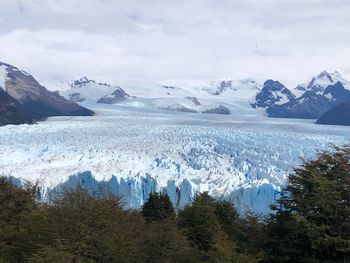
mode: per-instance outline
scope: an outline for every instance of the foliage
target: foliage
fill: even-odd
[[[196,195],[192,202],[176,213],[168,196],[164,194],[151,193],[140,211],[123,209],[120,199],[105,191],[91,192],[79,186],[75,189],[65,189],[53,195],[51,199],[44,203],[38,201],[38,187],[29,185],[19,189],[8,179],[0,178],[0,262],[145,262],[149,263],[202,262],[344,262],[350,262],[350,147],[336,148],[331,152],[321,152],[316,160],[306,161],[290,175],[288,184],[277,203],[272,208],[275,212],[264,219],[249,212],[243,216],[239,214],[229,201],[213,199],[207,192]]]
[[[284,262],[296,262],[296,259],[301,262],[350,262],[350,147],[341,148],[335,147],[332,152],[321,152],[316,160],[304,161],[303,165],[294,172],[289,178],[289,183],[277,205],[272,208],[276,210],[276,215],[272,216],[269,230],[271,237],[274,242],[271,242],[274,249],[272,255],[274,257],[278,254],[285,258]]]
[[[235,220],[237,215],[235,210],[225,202],[217,201],[210,197],[206,191],[204,193],[197,195],[191,204],[186,206],[183,210],[179,212],[179,226],[184,229],[187,237],[200,252],[201,261],[208,262],[246,262],[249,258],[236,252],[236,246],[233,240],[229,238],[231,228],[230,224]]]
[[[155,193],[150,193],[150,194],[147,201],[142,207],[142,211],[141,212],[147,222],[156,221],[158,221],[170,219],[175,219],[175,211],[173,206],[167,194],[161,194],[154,192]]]

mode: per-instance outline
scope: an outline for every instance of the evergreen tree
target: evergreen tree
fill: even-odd
[[[183,233],[177,226],[175,220],[167,220],[157,221],[153,221],[146,224],[145,229],[146,233],[145,237],[144,256],[145,254],[144,262],[149,263],[182,263],[199,262],[199,254],[198,250],[194,247],[192,247],[185,237]]]
[[[146,234],[145,239],[144,253],[145,257],[144,261],[148,263],[185,262],[195,262],[197,251],[191,247],[189,243],[185,238],[183,234],[177,226],[175,220],[176,214],[173,206],[167,194],[151,193],[148,199],[142,207],[141,212],[146,222],[145,229]]]
[[[276,210],[276,215],[272,217],[270,233],[272,232],[272,237],[275,241],[281,244],[275,248],[289,257],[289,262],[297,262],[293,258],[298,257],[300,261],[311,262],[311,260],[326,262],[350,262],[350,147],[339,148],[335,147],[333,152],[321,152],[316,160],[306,161],[289,178],[289,183],[277,205],[273,208]],[[288,246],[293,248],[293,250],[288,249]]]
[[[109,193],[92,193],[81,187],[74,190],[67,189],[63,190],[62,194],[56,195],[49,206],[45,209],[45,220],[50,226],[48,232],[53,232],[53,241],[48,244],[42,244],[41,249],[31,256],[31,260],[45,260],[48,255],[52,253],[56,254],[64,258],[72,258],[72,262],[138,262],[142,255],[140,254],[143,238],[143,221],[136,215],[123,210],[118,199]],[[42,232],[47,231],[46,227]]]
[[[213,203],[214,207],[214,213],[218,219],[221,225],[224,230],[229,236],[233,238],[233,235],[234,237],[236,231],[235,227],[235,223],[239,218],[239,214],[232,204],[229,201],[225,200],[218,200]]]
[[[290,211],[279,205],[272,208],[277,212],[275,214],[271,214],[266,227],[266,239],[261,243],[264,249],[266,262],[277,262],[275,263],[284,262],[292,263],[303,262],[307,263],[318,262],[312,256],[311,241],[304,221],[299,218]]]
[[[196,196],[191,204],[186,206],[183,210],[179,212],[179,224],[181,228],[183,228],[187,237],[191,242],[200,252],[201,261],[208,262],[249,262],[246,257],[235,252],[235,245],[229,238],[225,232],[217,215],[215,207],[216,202],[213,198],[209,196],[207,192],[205,192]],[[218,208],[217,212],[220,216],[224,213],[220,213]]]
[[[147,222],[155,221],[159,221],[169,219],[175,219],[176,214],[173,206],[167,194],[160,194],[155,192],[150,194],[148,198],[148,199],[142,207],[142,214]]]
[[[36,187],[28,185],[21,189],[16,187],[8,178],[0,177],[0,260],[2,259],[11,262],[17,262],[22,260],[22,255],[21,251],[16,251],[16,245],[18,234],[23,231],[23,222],[26,222],[27,215],[33,211],[35,207],[35,199]]]

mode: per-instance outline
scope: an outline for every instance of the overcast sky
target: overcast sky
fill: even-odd
[[[214,79],[227,77],[238,78],[278,79],[289,85],[307,81],[312,76],[325,69],[331,71],[338,70],[350,80],[350,0],[344,0],[99,0],[0,0],[0,60],[25,69],[39,79],[69,79],[73,77],[85,75],[94,77],[141,78],[153,80],[166,79]]]

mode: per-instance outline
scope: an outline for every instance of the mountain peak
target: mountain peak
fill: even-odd
[[[251,105],[255,108],[260,107],[266,108],[276,104],[278,105],[286,103],[294,99],[295,95],[287,88],[281,83],[277,81],[271,79],[267,79],[269,80],[266,80],[261,91],[257,94],[255,98],[255,103]]]
[[[285,88],[286,88],[283,84],[278,81],[272,80],[273,79],[269,79],[264,82],[263,89],[268,89],[276,91],[283,90]]]
[[[326,71],[322,71],[321,73],[314,77],[312,79],[308,85],[307,84],[306,90],[309,90],[319,94],[323,93],[328,86],[334,84],[338,82],[342,83],[344,87],[345,87],[349,86],[347,82],[338,71],[334,71],[333,73],[330,73]]]
[[[85,75],[84,77],[79,78],[78,80],[74,80],[72,84],[71,85],[72,88],[80,88],[85,85],[89,83],[97,83],[93,80],[88,79]]]

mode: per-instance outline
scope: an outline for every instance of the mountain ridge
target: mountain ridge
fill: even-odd
[[[1,79],[0,84],[3,98],[2,105],[5,109],[6,99],[7,101],[7,108],[10,109],[8,103],[12,101],[12,110],[15,115],[11,115],[16,119],[11,120],[8,115],[5,121],[1,124],[4,125],[14,123],[18,124],[25,123],[30,123],[34,120],[54,116],[89,116],[93,115],[93,111],[85,108],[60,96],[57,92],[52,92],[48,90],[43,86],[31,75],[26,72],[6,63],[0,62],[1,74]],[[4,117],[6,112],[5,111],[1,113],[1,117]],[[26,121],[28,117],[31,121]]]

